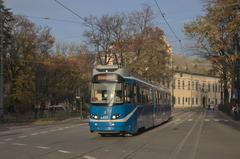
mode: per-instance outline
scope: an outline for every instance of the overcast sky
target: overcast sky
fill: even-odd
[[[143,6],[143,4],[147,4],[152,7],[156,15],[156,21],[159,27],[163,29],[169,41],[173,48],[174,53],[186,53],[187,48],[192,45],[191,41],[187,40],[182,31],[184,23],[188,22],[194,19],[195,17],[203,14],[203,5],[201,0],[157,0],[161,9],[164,12],[167,19],[179,38],[182,40],[183,48],[178,44],[177,40],[164,22],[153,0],[58,0],[60,1],[83,17],[86,17],[90,15],[99,16],[107,14],[122,13],[128,13],[132,11],[141,9]],[[33,18],[29,18],[34,22],[39,25],[44,26],[48,26],[52,28],[52,32],[57,40],[58,41],[81,43],[84,39],[82,35],[84,28],[81,23],[81,20],[71,13],[60,6],[53,0],[5,0],[5,6],[12,9],[13,13],[23,15],[39,17],[47,17],[59,19],[63,19],[75,21],[79,21],[79,23],[71,23],[48,20],[44,20]]]

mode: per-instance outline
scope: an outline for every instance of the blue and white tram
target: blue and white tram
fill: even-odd
[[[169,89],[160,88],[142,80],[133,76],[124,69],[119,68],[112,66],[100,66],[95,68],[93,72],[92,85],[91,97],[90,116],[90,121],[89,123],[91,132],[96,132],[102,135],[108,133],[135,134],[141,129],[147,129],[158,125],[166,121],[170,118],[171,114],[171,97]]]

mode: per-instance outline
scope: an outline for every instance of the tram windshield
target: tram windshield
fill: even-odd
[[[108,104],[108,106],[112,106],[115,103],[123,103],[123,88],[122,83],[115,83],[105,82],[102,82],[98,83],[93,83],[92,86],[91,103],[100,104]]]

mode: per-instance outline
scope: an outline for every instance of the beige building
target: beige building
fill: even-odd
[[[211,103],[213,103],[216,105],[220,104],[221,100],[221,85],[219,81],[219,78],[215,77],[213,77],[202,74],[186,72],[182,71],[178,71],[174,76],[173,97],[174,95],[174,107],[196,107],[198,106],[205,107]]]

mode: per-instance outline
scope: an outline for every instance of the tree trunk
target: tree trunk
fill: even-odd
[[[228,85],[227,87],[228,83],[227,76],[227,72],[226,67],[223,67],[223,84],[224,98],[224,104],[225,108],[229,109],[228,108],[229,102],[229,98]]]

